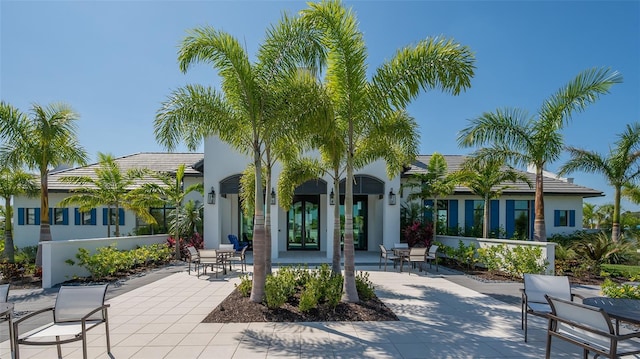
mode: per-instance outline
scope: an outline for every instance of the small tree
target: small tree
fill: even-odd
[[[130,210],[147,223],[155,223],[155,219],[149,212],[148,208],[140,197],[137,197],[135,192],[131,192],[137,181],[143,178],[148,171],[141,169],[129,169],[123,173],[114,158],[108,154],[98,153],[99,165],[95,170],[95,177],[85,176],[64,176],[59,178],[60,182],[81,186],[72,190],[74,194],[60,201],[58,205],[62,207],[67,207],[74,204],[79,205],[79,210],[83,212],[89,211],[93,208],[104,205],[108,207],[107,236],[111,236],[111,210],[115,209],[115,236],[120,237],[119,214],[119,208]]]
[[[23,194],[32,197],[37,196],[39,189],[34,176],[19,170],[4,167],[0,169],[0,196],[5,199],[4,213],[5,221],[4,234],[5,242],[4,255],[10,264],[15,262],[12,223],[13,209],[12,211],[11,200],[12,196]]]

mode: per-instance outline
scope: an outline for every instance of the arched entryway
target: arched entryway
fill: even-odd
[[[294,193],[292,204],[287,213],[287,250],[312,250],[319,251],[321,248],[321,221],[325,219],[321,215],[321,195],[326,194],[327,186],[326,181],[319,179],[308,181],[297,187]]]
[[[384,182],[374,177],[366,175],[354,175],[353,194],[353,216],[354,248],[357,250],[368,250],[369,245],[370,211],[370,205],[371,195],[375,198],[382,199],[384,195]],[[345,180],[340,181],[340,206],[341,226],[344,227],[344,208]],[[341,231],[343,236],[344,230]]]

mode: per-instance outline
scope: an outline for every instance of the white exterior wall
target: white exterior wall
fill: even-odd
[[[217,196],[215,205],[205,205],[204,233],[205,247],[216,248],[219,244],[228,242],[227,235],[232,234],[238,235],[238,205],[237,195],[228,195],[226,199],[220,196],[220,182],[230,176],[241,174],[252,160],[250,156],[238,153],[227,144],[221,141],[216,137],[210,137],[205,140],[204,148],[205,154],[205,192],[208,193],[213,186]],[[397,205],[388,205],[388,193],[391,187],[397,195],[400,185],[400,177],[398,176],[392,180],[387,179],[385,164],[381,161],[376,161],[354,174],[372,176],[385,183],[385,193],[382,199],[378,199],[378,195],[370,195],[368,203],[368,251],[379,251],[378,244],[390,245],[398,240],[400,227],[399,196]],[[333,252],[333,245],[329,239],[333,232],[333,207],[329,203],[329,196],[332,186],[332,179],[328,176],[321,177],[327,184],[327,193],[320,195],[320,251],[326,251],[327,258],[332,258]],[[287,213],[279,207],[279,198],[276,198],[276,205],[271,206],[271,213],[272,259],[279,258],[279,252],[287,251]],[[275,187],[282,169],[281,164],[277,162],[272,173],[273,183],[271,187]]]

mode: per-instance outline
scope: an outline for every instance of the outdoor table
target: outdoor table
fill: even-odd
[[[616,320],[616,333],[619,333],[619,322],[621,321],[631,323],[636,325],[640,325],[640,300],[635,299],[621,298],[597,297],[583,298],[583,304],[601,308],[612,318]]]
[[[14,307],[14,303],[4,302],[0,302],[0,318],[1,318],[8,322],[9,330],[9,337],[10,347],[12,358],[14,355],[14,344],[13,323]]]
[[[406,257],[408,260],[408,257],[410,253],[410,248],[393,248],[394,255],[400,258],[400,272],[404,271],[403,270],[403,262]]]

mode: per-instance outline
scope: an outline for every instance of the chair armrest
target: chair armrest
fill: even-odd
[[[581,299],[582,300],[586,298],[582,295],[577,293],[573,293],[572,291],[571,296],[571,301],[574,301],[574,297],[577,297]]]
[[[22,322],[37,315],[50,311],[54,311],[54,307],[48,307],[28,314],[26,315],[25,316],[13,321],[13,323],[16,327],[17,329],[17,325]]]

